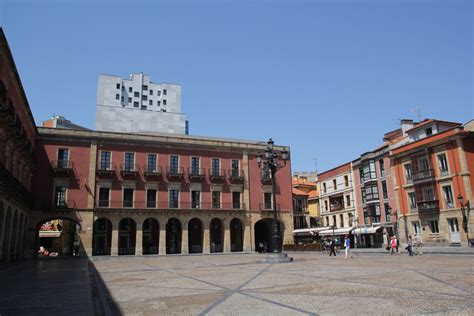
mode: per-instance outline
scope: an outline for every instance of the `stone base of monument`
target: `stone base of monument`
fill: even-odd
[[[262,262],[267,263],[275,263],[292,262],[293,260],[293,258],[288,256],[286,253],[269,253],[266,258],[262,259]]]

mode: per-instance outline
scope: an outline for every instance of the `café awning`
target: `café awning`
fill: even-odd
[[[329,227],[318,227],[314,228],[296,229],[293,232],[294,235],[315,235],[322,231],[329,229]]]
[[[383,228],[383,226],[376,226],[372,227],[368,227],[358,228],[353,231],[354,234],[373,234],[377,232],[379,230]]]
[[[343,235],[348,234],[355,228],[353,227],[342,227],[344,228],[329,229],[319,232],[319,235],[322,236],[330,236],[334,234],[335,235]]]

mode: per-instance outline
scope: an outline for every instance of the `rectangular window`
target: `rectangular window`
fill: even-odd
[[[118,94],[116,94],[115,97],[116,100],[119,100],[120,99],[120,95]]]
[[[417,161],[417,165],[415,166],[418,168],[418,172],[419,171],[429,170],[429,163],[427,158],[425,157],[418,157]]]
[[[376,204],[375,205],[375,210],[374,223],[380,223],[381,216],[380,207],[378,203]]]
[[[125,86],[122,85],[121,90],[124,91],[125,91]]]
[[[369,225],[369,215],[366,209],[365,208],[363,212],[364,218],[364,223],[365,225]]]
[[[128,97],[128,103],[132,103],[132,98],[130,97]]]
[[[161,96],[161,91],[159,89],[157,92],[158,97],[159,96]]]
[[[121,97],[121,101],[123,104],[124,100],[124,96]]]
[[[327,188],[326,183],[323,183],[323,192],[326,193],[327,193]]]
[[[412,224],[413,232],[415,236],[417,235],[421,235],[421,230],[420,223],[417,221],[416,221],[412,222]]]
[[[151,173],[156,172],[157,168],[157,155],[155,154],[148,154],[147,161],[147,171]]]
[[[142,95],[142,100],[144,101],[148,100],[148,99],[147,95]]]
[[[379,165],[380,169],[381,177],[385,177],[385,171],[384,160],[382,159],[379,160]]]
[[[135,171],[134,158],[134,153],[132,153],[126,152],[125,154],[124,167],[123,171]]]
[[[121,87],[120,83],[117,83],[116,86],[117,89],[120,89],[120,85]]]
[[[106,187],[100,187],[99,190],[99,202],[98,200],[99,207],[109,207],[109,202],[110,188]]]
[[[139,95],[139,92],[134,92],[134,97],[139,97],[140,93]]]
[[[375,161],[374,160],[370,160],[369,162],[364,164],[362,168],[363,168],[364,177],[364,181],[368,181],[372,179],[376,179]]]
[[[386,181],[382,181],[381,183],[382,187],[383,199],[388,199],[388,191]]]
[[[360,183],[362,184],[364,180],[364,173],[363,168],[359,168]]]
[[[442,187],[444,197],[446,208],[454,208],[454,201],[451,186],[449,185]]]
[[[191,160],[191,174],[196,175],[200,174],[200,158],[198,157],[192,157]]]
[[[270,193],[265,192],[264,195],[264,209],[272,209],[272,194]]]
[[[349,195],[347,195],[346,198],[346,204],[348,207],[351,206],[351,200]]]
[[[107,151],[101,151],[100,158],[100,170],[111,170],[111,152]]]
[[[447,159],[445,154],[441,154],[437,156],[438,160],[438,163],[441,176],[449,175]]]
[[[415,210],[417,208],[416,203],[416,199],[415,192],[409,192],[408,194],[408,198],[409,202],[410,210]]]
[[[68,167],[69,153],[69,149],[65,148],[60,148],[58,149],[57,158],[57,167],[60,168],[66,168]]]
[[[129,87],[129,91],[128,89],[129,93],[132,93],[133,92],[132,87]]]
[[[129,208],[133,207],[133,201],[134,189],[132,188],[124,188],[123,191],[123,207],[125,207]]]
[[[152,107],[153,103],[153,100],[150,99],[149,101],[149,105],[151,105]]]
[[[149,90],[148,89],[148,86],[146,85],[142,85],[142,89],[145,91]]]
[[[366,202],[366,193],[364,188],[362,188],[361,191],[362,200],[362,204],[365,204]]]
[[[153,90],[151,88],[149,91],[150,96],[151,95],[153,95]]]
[[[429,226],[430,226],[431,233],[436,234],[440,233],[439,232],[438,222],[437,220],[433,220],[429,222]]]
[[[200,194],[201,192],[196,190],[192,190],[194,191],[191,191],[191,207],[194,208],[199,209],[200,207]]]
[[[432,134],[432,128],[430,127],[431,128],[427,128],[425,131],[427,136],[433,135]]]
[[[147,192],[147,208],[156,208],[156,202],[157,190],[155,189],[148,189]]]
[[[143,105],[141,106],[141,110],[147,110],[147,106]]]
[[[239,160],[232,160],[231,163],[231,167],[232,177],[235,178],[239,177]]]
[[[390,205],[388,203],[384,203],[385,218],[385,222],[387,223],[391,222]]]
[[[138,108],[139,106],[139,102],[135,101],[133,104],[134,107]]]
[[[160,106],[161,105],[161,101],[159,99],[157,102],[157,106]]]
[[[65,186],[56,186],[55,189],[55,195],[54,206],[56,207],[63,208],[67,207],[66,198],[67,187]]]
[[[235,191],[233,191],[232,194],[232,205],[233,209],[240,209],[241,207],[241,201],[240,203],[241,196],[241,192]]]
[[[214,176],[220,176],[220,159],[214,158],[213,157],[211,164],[211,175]]]
[[[336,190],[337,190],[337,180],[335,179],[333,179],[333,189]]]
[[[217,209],[221,208],[220,207],[220,200],[221,192],[219,191],[212,191],[212,208]]]
[[[167,95],[167,90],[165,88],[163,91],[163,95]]]
[[[163,104],[164,106],[167,105],[167,100],[165,100],[167,99],[163,100]]]
[[[169,208],[178,208],[179,206],[179,190],[169,190]]]
[[[344,177],[345,187],[349,187],[349,178],[346,174]]]
[[[328,211],[328,202],[326,199],[324,202],[325,210]]]
[[[179,168],[179,156],[175,155],[171,155],[170,158],[170,166],[169,170],[171,174],[178,174]]]
[[[365,187],[365,195],[366,201],[370,201],[377,200],[379,199],[378,188],[376,184],[374,184]]]
[[[407,183],[411,183],[412,181],[413,174],[412,173],[412,168],[411,163],[410,165],[409,163],[404,165],[405,171],[405,175]]]

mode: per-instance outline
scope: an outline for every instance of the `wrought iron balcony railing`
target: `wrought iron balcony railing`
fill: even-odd
[[[225,170],[221,169],[217,169],[211,168],[207,170],[209,171],[208,172],[209,178],[211,182],[222,182],[225,178]]]
[[[115,170],[116,168],[114,163],[108,163],[100,162],[97,167],[97,173],[100,174],[105,174],[110,175],[115,173]]]
[[[430,200],[428,201],[422,201],[417,203],[418,207],[418,211],[421,213],[426,212],[435,212],[439,211],[439,201],[437,200]]]
[[[413,182],[417,182],[427,180],[434,179],[435,176],[434,171],[433,169],[424,169],[426,170],[421,170],[414,173],[413,174]]]
[[[259,210],[264,211],[272,211],[273,209],[273,204],[271,203],[263,203],[259,204]],[[280,209],[280,205],[278,203],[276,206],[277,211],[281,210]]]
[[[148,201],[142,201],[104,200],[100,200],[96,201],[96,208],[115,209],[128,208],[141,209],[151,209],[149,208],[167,210],[167,209],[200,210],[217,210],[215,209],[224,210],[245,210],[245,203],[236,202],[232,203],[193,202],[181,202],[173,200],[171,201],[160,201],[160,202],[152,200]]]
[[[166,173],[168,178],[182,178],[184,175],[184,169],[183,167],[171,166],[167,166],[166,169]]]
[[[204,179],[205,175],[205,170],[201,168],[197,168],[189,167],[187,170],[188,176],[191,181],[200,181]]]
[[[121,174],[134,174],[138,173],[138,165],[134,164],[121,164],[120,169]]]
[[[77,208],[76,201],[71,199],[59,199],[55,200],[52,207],[55,209],[75,209]]]
[[[244,180],[244,174],[243,170],[233,169],[229,170],[228,169],[227,174],[229,179],[232,183],[236,182],[240,182]]]
[[[52,170],[55,172],[69,172],[73,170],[74,166],[73,162],[69,160],[52,160],[51,162]]]
[[[143,174],[146,176],[158,176],[162,175],[162,168],[163,167],[154,165],[148,164],[142,166]]]

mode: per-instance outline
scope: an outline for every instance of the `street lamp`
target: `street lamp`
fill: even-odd
[[[285,166],[289,157],[289,152],[285,149],[281,151],[280,156],[274,149],[274,141],[270,138],[267,143],[267,147],[264,155],[259,153],[256,158],[258,167],[265,172],[270,171],[272,186],[273,212],[273,253],[279,255],[278,258],[292,259],[285,256],[281,256],[282,252],[281,245],[282,236],[281,235],[280,226],[277,219],[276,190],[276,182],[275,175],[277,171]],[[291,260],[275,260],[275,258],[268,259],[273,262],[288,261],[293,261]]]
[[[463,228],[466,233],[468,244],[469,246],[469,230],[468,228],[469,224],[470,206],[470,202],[469,200],[464,203],[464,200],[462,195],[460,193],[457,198],[459,203],[461,207],[462,217],[463,223]]]

